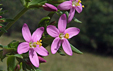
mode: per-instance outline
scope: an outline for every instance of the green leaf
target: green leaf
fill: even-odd
[[[12,19],[5,19],[5,22],[11,22],[15,20]]]
[[[4,28],[0,28],[0,30],[6,33],[8,31]]]
[[[26,6],[26,0],[20,0],[23,6]]]
[[[60,55],[65,56],[65,54],[60,50],[57,51]]]
[[[19,43],[19,41],[14,40],[8,44],[8,47],[11,48],[17,48]]]
[[[3,48],[3,55],[5,55],[9,53],[13,53],[14,52],[14,48]]]
[[[59,4],[65,1],[66,0],[46,0],[49,2],[47,3],[54,4]]]
[[[43,71],[41,69],[37,68],[35,68],[34,71]]]
[[[14,56],[19,58],[23,58],[23,56],[19,54],[15,54]]]
[[[3,48],[3,45],[0,44],[0,48]]]
[[[8,11],[0,11],[0,15],[4,14]]]
[[[76,48],[71,44],[70,44],[72,51],[79,54],[83,54],[81,51]]]
[[[14,71],[14,70],[16,66],[15,59],[16,61],[15,56],[12,55],[8,57],[7,60],[7,65],[8,71]]]
[[[20,67],[19,71],[23,71],[21,70],[22,68],[22,61],[20,64]]]
[[[81,21],[74,17],[73,20],[78,23],[83,23]]]
[[[43,5],[48,1],[44,0],[32,0],[32,1],[28,3],[28,8],[38,8],[43,6],[41,5]]]
[[[38,25],[41,26],[45,25],[46,21],[50,20],[50,17],[47,16],[47,17],[42,18],[39,23]]]
[[[32,0],[25,0],[26,2],[30,2]]]

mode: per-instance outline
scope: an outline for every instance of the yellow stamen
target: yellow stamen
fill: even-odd
[[[39,45],[40,48],[42,45],[41,41],[42,43],[42,40],[39,40],[39,42],[38,40],[36,44]]]
[[[81,0],[78,0],[78,3],[81,3]]]
[[[39,42],[42,42],[42,40],[39,40]]]
[[[77,6],[80,6],[79,2],[78,4],[77,2]]]
[[[67,39],[69,38],[69,34],[67,32],[64,37]]]
[[[84,5],[81,6],[84,8]]]

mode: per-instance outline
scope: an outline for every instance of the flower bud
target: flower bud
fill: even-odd
[[[1,16],[0,16],[1,19],[3,17]]]
[[[45,63],[47,61],[42,58],[43,57],[38,56],[39,60],[39,63]]]
[[[46,4],[42,6],[45,10],[50,11],[57,11],[58,9],[56,7],[51,4],[45,3]]]

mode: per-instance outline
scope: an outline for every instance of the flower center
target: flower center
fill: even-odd
[[[60,39],[66,38],[67,40],[69,38],[69,34],[67,32],[66,34],[60,33],[59,36]]]
[[[79,1],[74,1],[72,2],[72,6],[76,7],[74,6],[80,6],[81,0],[77,0]],[[84,8],[84,5],[81,6]]]
[[[36,42],[30,42],[29,44],[30,48],[35,48],[38,44],[40,48],[42,46],[42,42],[41,44],[42,40],[40,40]]]
[[[30,42],[29,44],[30,48],[35,48],[36,46],[36,42],[32,43],[34,42]]]

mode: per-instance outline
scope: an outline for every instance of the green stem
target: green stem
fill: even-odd
[[[5,30],[7,30],[19,19],[28,9],[29,8],[24,8],[21,12],[16,15],[13,20],[15,21],[10,22],[5,26]],[[4,34],[6,32],[1,31],[0,34],[0,36]]]

